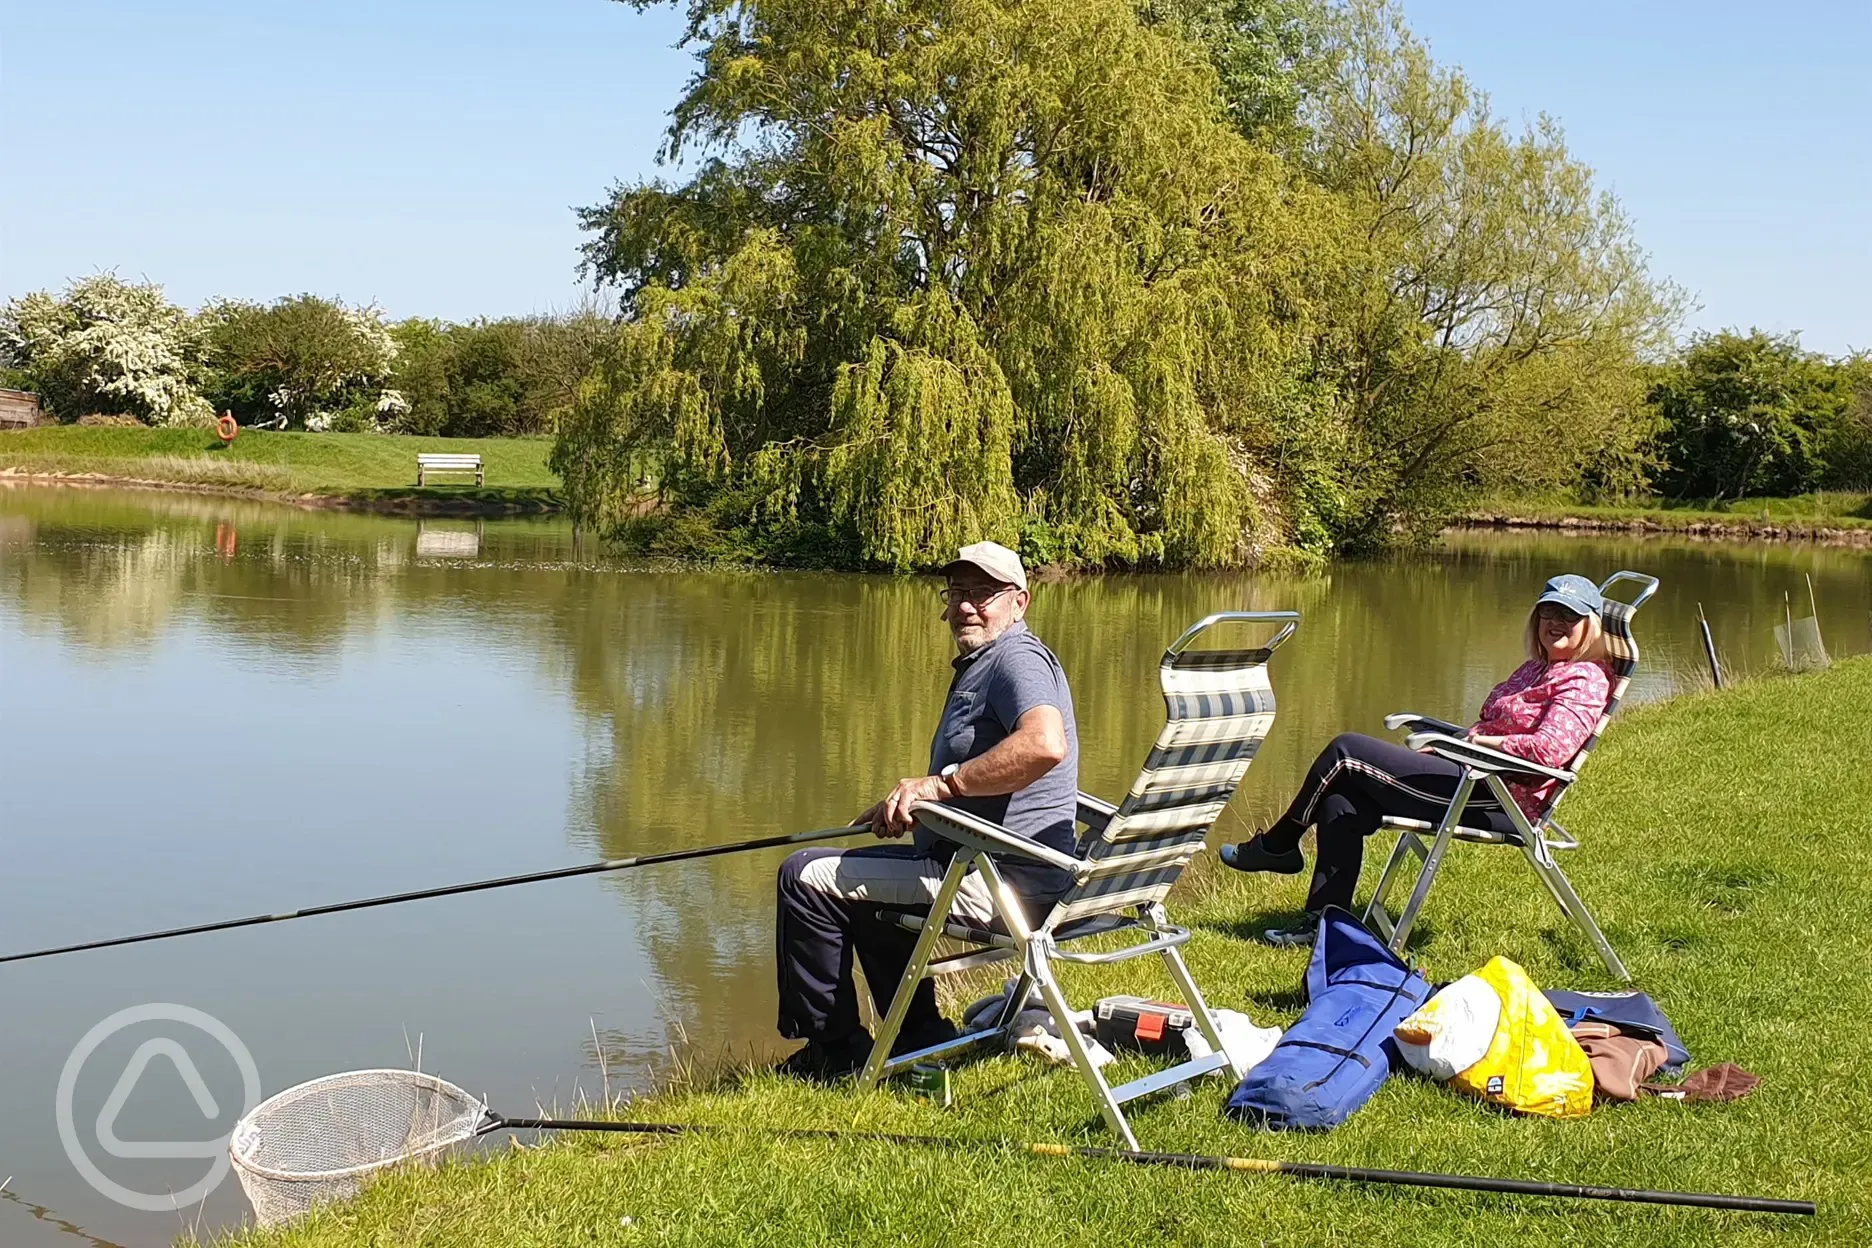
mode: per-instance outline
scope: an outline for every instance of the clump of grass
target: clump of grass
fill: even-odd
[[[137,461],[139,470],[148,473],[148,479],[287,493],[296,488],[293,472],[279,466],[209,454],[197,455],[156,455]]]

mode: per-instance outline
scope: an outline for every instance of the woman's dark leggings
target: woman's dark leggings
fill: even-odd
[[[1305,906],[1315,915],[1330,904],[1351,910],[1360,873],[1364,838],[1377,831],[1385,815],[1432,821],[1441,820],[1463,772],[1455,763],[1366,735],[1349,733],[1338,736],[1317,756],[1293,805],[1262,835],[1265,847],[1278,853],[1295,850],[1307,826],[1316,827],[1317,859]],[[1467,804],[1464,823],[1509,832],[1513,827],[1498,801],[1486,791],[1479,791]]]

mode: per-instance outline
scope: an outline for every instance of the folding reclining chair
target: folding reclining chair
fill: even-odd
[[[1162,902],[1229,801],[1273,722],[1275,703],[1265,666],[1270,654],[1298,628],[1298,612],[1222,612],[1197,622],[1168,648],[1159,669],[1168,718],[1137,779],[1118,807],[1080,792],[1077,820],[1085,826],[1074,855],[1065,854],[944,804],[921,804],[913,812],[920,825],[958,847],[927,917],[910,915],[900,921],[920,934],[858,1083],[866,1089],[897,1069],[1005,1037],[1036,986],[1081,1074],[1094,1092],[1105,1120],[1131,1150],[1138,1147],[1121,1105],[1232,1064],[1225,1052],[1215,1019],[1178,951],[1191,933],[1169,923]],[[1093,1064],[1053,968],[1056,962],[1113,963],[1155,953],[1161,957],[1212,1052],[1113,1088]],[[929,976],[1005,960],[1018,959],[1022,969],[992,1027],[893,1058],[890,1053],[918,984]],[[1075,882],[1037,926],[1031,925],[991,854],[1068,870]],[[1190,644],[1217,624],[1245,622],[1279,624],[1275,635],[1258,649],[1192,650]],[[988,884],[996,921],[985,928],[950,914],[958,888],[969,871],[979,871]],[[1123,933],[1134,941],[1118,949],[1079,950],[1066,947],[1093,935]],[[939,935],[964,945],[962,951],[933,959]]]
[[[1601,584],[1606,651],[1613,677],[1611,696],[1596,727],[1565,768],[1551,768],[1463,740],[1463,727],[1413,713],[1392,714],[1384,720],[1389,730],[1409,729],[1406,744],[1462,765],[1466,770],[1439,823],[1388,816],[1382,823],[1401,832],[1364,914],[1364,923],[1385,938],[1393,951],[1401,954],[1452,841],[1517,846],[1560,908],[1592,943],[1608,969],[1621,980],[1632,978],[1554,858],[1554,851],[1578,848],[1579,842],[1552,818],[1555,807],[1571,786],[1626,692],[1640,655],[1630,627],[1633,615],[1658,589],[1656,577],[1620,570]],[[1459,817],[1479,783],[1498,799],[1514,829],[1507,833],[1463,826]],[[1505,782],[1511,778],[1525,781],[1556,780],[1559,785],[1537,818],[1530,820],[1513,800]],[[1413,855],[1422,862],[1407,903],[1394,921],[1386,911],[1383,901]],[[1628,602],[1613,598],[1612,587],[1622,582],[1634,582],[1639,588]],[[1426,846],[1424,834],[1434,834]]]

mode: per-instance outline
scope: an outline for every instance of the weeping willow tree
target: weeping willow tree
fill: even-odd
[[[981,536],[1024,546],[1031,558],[1097,565],[1217,566],[1243,562],[1285,535],[1277,457],[1298,410],[1323,401],[1309,381],[1314,309],[1337,261],[1340,213],[1329,195],[1238,133],[1209,58],[1168,24],[1143,22],[1131,0],[910,0],[888,5],[796,0],[690,0],[686,36],[699,68],[675,110],[663,156],[694,176],[616,187],[607,202],[582,212],[587,267],[624,302],[615,342],[561,426],[553,460],[578,521],[655,545],[901,568],[927,565]]]

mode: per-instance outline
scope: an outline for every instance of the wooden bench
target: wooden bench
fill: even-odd
[[[418,453],[418,485],[423,487],[429,474],[442,472],[451,473],[463,473],[472,472],[475,476],[477,485],[485,484],[485,474],[481,455],[470,453]]]

